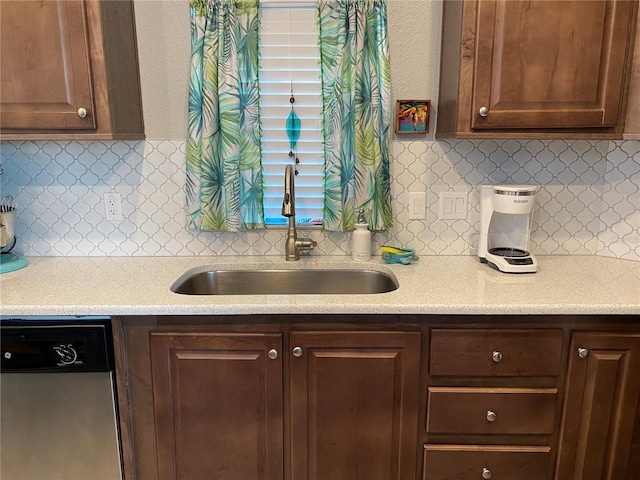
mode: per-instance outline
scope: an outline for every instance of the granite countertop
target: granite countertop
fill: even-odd
[[[640,262],[593,256],[538,256],[539,270],[536,274],[506,274],[495,271],[471,256],[443,256],[423,257],[413,265],[385,265],[379,256],[368,262],[356,262],[344,256],[307,256],[296,262],[285,262],[282,257],[29,257],[29,267],[0,275],[0,315],[109,315],[294,314],[332,313],[337,314],[607,314],[640,315]],[[178,295],[170,291],[171,284],[188,269],[208,265],[224,268],[288,267],[293,268],[362,268],[393,272],[401,286],[394,292],[368,295],[259,295],[209,296]]]

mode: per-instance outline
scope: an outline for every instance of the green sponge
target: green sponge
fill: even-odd
[[[382,246],[382,258],[387,264],[399,263],[407,265],[419,259],[419,257],[415,254],[415,250],[407,248],[400,248],[388,246]]]

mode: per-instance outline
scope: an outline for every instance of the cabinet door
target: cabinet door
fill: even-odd
[[[93,112],[92,91],[88,41],[87,22],[84,2],[80,0],[67,0],[19,1],[3,1],[0,16],[0,85],[0,107],[2,111],[0,118],[0,128],[23,129],[92,129],[96,126]],[[86,111],[78,113],[81,108]]]
[[[503,0],[496,1],[479,0],[478,7],[475,65],[471,119],[471,129],[564,128],[613,127],[618,123],[623,95],[624,76],[634,9],[633,2],[627,0],[529,1]]]
[[[556,480],[619,480],[628,478],[626,474],[630,453],[640,391],[640,334],[629,335],[598,333],[576,333],[572,339],[569,371],[556,476]]]
[[[152,378],[157,437],[159,479],[278,480],[283,479],[283,417],[281,334],[158,333],[152,331],[150,342],[152,366]]]
[[[629,83],[629,88],[625,127],[623,139],[636,140],[640,140],[640,12],[636,21],[636,36]]]
[[[404,480],[415,478],[417,450],[417,427],[420,360],[420,332],[293,332],[290,337],[293,354],[290,365],[291,413],[291,446],[292,480],[351,480],[355,479]]]

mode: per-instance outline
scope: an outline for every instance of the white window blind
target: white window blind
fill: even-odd
[[[296,1],[295,5],[280,2],[261,1],[260,53],[261,57],[260,81],[263,164],[265,187],[264,207],[267,225],[285,224],[287,219],[281,216],[285,165],[292,164],[299,173],[295,178],[296,219],[301,224],[322,218],[323,197],[322,192],[323,182],[322,106],[318,40],[317,9],[315,1],[311,3]],[[290,96],[293,85],[294,108],[301,122],[301,130],[296,152],[301,163],[294,165],[295,157],[289,157],[290,146],[286,131],[286,122],[291,110]]]

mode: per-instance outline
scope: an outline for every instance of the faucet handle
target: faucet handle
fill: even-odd
[[[300,250],[311,250],[317,246],[317,242],[311,239],[307,238],[301,238],[297,239],[296,244]]]

